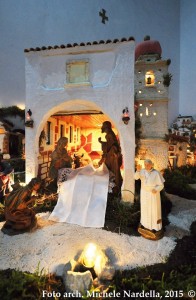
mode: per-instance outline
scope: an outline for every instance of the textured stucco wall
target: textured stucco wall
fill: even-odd
[[[134,169],[135,144],[134,129],[134,52],[135,43],[132,41],[120,43],[77,47],[69,49],[35,52],[26,54],[26,88],[27,94],[26,107],[33,112],[34,128],[26,128],[26,181],[37,175],[38,161],[38,141],[40,133],[47,119],[56,112],[63,110],[76,110],[95,109],[100,110],[107,115],[109,120],[112,120],[119,134],[124,163],[124,174],[123,189],[127,189],[134,192],[134,181],[133,177]],[[71,58],[77,60],[85,58],[90,60],[90,76],[91,86],[66,87],[65,83],[65,64]],[[131,121],[126,126],[122,121],[122,111],[126,106],[129,108]],[[123,193],[124,201],[133,201],[131,193]]]
[[[158,139],[157,140],[153,139],[149,139],[143,140],[142,138],[141,143],[141,145],[139,154],[137,158],[138,162],[141,163],[140,159],[142,159],[143,162],[145,158],[146,159],[150,159],[153,161],[155,169],[162,170],[168,167],[168,143]]]
[[[139,106],[138,113],[140,113],[144,114],[140,118],[142,126],[141,131],[142,129],[142,137],[145,138],[163,138],[166,136],[164,135],[168,133],[168,118],[167,120],[168,112],[168,102],[167,100],[165,101],[159,101],[155,102],[151,101],[146,102],[148,101],[142,103],[142,106]],[[146,116],[146,114],[145,109],[148,108],[149,112],[149,116]],[[155,111],[156,115],[152,115]]]

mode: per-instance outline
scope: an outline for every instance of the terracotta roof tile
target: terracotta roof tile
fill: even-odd
[[[26,49],[24,49],[24,52],[31,52],[42,51],[46,50],[57,49],[70,48],[79,46],[80,47],[91,45],[107,44],[114,43],[130,41],[135,41],[135,38],[131,36],[132,37],[127,38],[117,39],[111,40],[109,39],[105,41],[104,40],[89,42],[85,42],[87,43],[81,42],[80,44],[76,43],[70,44],[70,43],[63,45],[65,44],[63,44],[59,46],[58,45],[52,46],[45,46],[32,48]]]

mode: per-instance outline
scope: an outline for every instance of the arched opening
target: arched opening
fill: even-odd
[[[150,70],[146,72],[145,77],[145,85],[148,86],[154,86],[155,82],[155,76],[153,71],[151,70]]]
[[[98,140],[99,136],[104,142],[105,138],[105,134],[101,132],[101,127],[104,121],[110,121],[112,125],[112,129],[119,140],[119,134],[114,122],[110,117],[106,114],[96,105],[92,105],[92,102],[80,100],[72,100],[74,101],[69,101],[53,109],[52,113],[48,115],[43,124],[40,133],[38,141],[39,145],[38,170],[38,174],[41,178],[49,181],[49,177],[48,174],[51,161],[51,154],[54,150],[60,137],[68,137],[68,144],[67,148],[68,154],[74,159],[73,168],[77,168],[79,166],[84,166],[88,164],[93,164],[94,167],[97,168],[102,157],[102,150],[101,145]],[[76,165],[75,156],[80,156],[80,165]],[[123,176],[123,167],[122,165],[121,172]]]

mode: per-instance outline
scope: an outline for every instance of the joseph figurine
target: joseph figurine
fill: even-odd
[[[106,165],[109,171],[110,171],[114,174],[115,180],[115,186],[113,189],[113,193],[118,196],[121,192],[121,188],[123,180],[121,175],[120,168],[122,164],[122,157],[120,145],[114,132],[113,133],[111,122],[107,121],[103,122],[102,127],[101,129],[102,133],[106,133],[105,140],[106,138],[106,142],[102,141],[100,137],[98,140],[102,146],[102,152],[103,150],[102,158],[100,162],[100,163],[104,162]]]

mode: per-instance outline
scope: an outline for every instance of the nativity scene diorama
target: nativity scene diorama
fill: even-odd
[[[25,125],[25,137],[26,185],[11,184],[13,169],[8,163],[0,162],[1,201],[4,205],[5,222],[1,229],[4,234],[13,236],[25,233],[32,233],[41,228],[40,217],[36,213],[37,206],[51,195],[55,195],[55,203],[47,217],[47,224],[54,226],[59,223],[72,225],[87,229],[92,228],[110,230],[109,224],[113,218],[119,219],[120,226],[126,217],[127,234],[134,228],[134,233],[143,240],[158,241],[164,239],[165,223],[162,207],[165,179],[162,171],[167,168],[173,169],[177,164],[186,164],[188,140],[174,127],[167,141],[168,89],[172,76],[168,71],[170,60],[161,60],[162,49],[158,41],[151,41],[149,36],[135,48],[133,38],[113,42],[63,46],[53,48],[25,49],[26,69],[27,111]],[[115,272],[107,256],[110,251],[103,251],[91,242],[89,246],[97,255],[92,259],[90,250],[86,248],[66,265],[66,289],[72,292],[76,289],[81,291],[95,287],[94,280],[111,281]],[[177,148],[183,147],[178,156],[173,149],[175,137],[178,141]],[[138,142],[136,123],[140,124],[139,151],[135,150]],[[111,217],[106,225],[106,215]],[[180,140],[177,136],[183,136]],[[186,158],[182,162],[182,156]]]
[[[36,174],[49,182],[52,178],[59,190],[59,197],[57,205],[50,216],[50,220],[61,220],[85,226],[103,227],[106,208],[108,191],[125,202],[133,203],[134,199],[135,132],[134,134],[135,118],[134,64],[136,58],[138,65],[143,56],[147,60],[143,48],[150,46],[140,46],[134,53],[134,42],[132,38],[128,40],[114,43],[105,43],[65,48],[38,51],[34,50],[26,51],[27,89],[26,105],[36,112],[34,116],[34,128],[26,128],[26,177]],[[151,57],[154,66],[154,60],[160,59],[161,49],[158,42],[155,42],[154,53]],[[155,70],[147,75],[152,79],[151,83],[147,80],[147,85],[155,85]],[[69,171],[76,166],[73,160],[80,156],[81,165],[77,170]],[[38,138],[42,134],[45,140],[38,148]],[[156,90],[161,87],[157,87],[153,93],[157,93],[160,103],[160,93]],[[167,64],[163,62],[163,73],[167,68]],[[57,176],[57,168],[61,172],[60,177]],[[52,152],[55,143],[57,143],[56,150]],[[100,130],[106,136],[100,137]],[[38,104],[40,111],[35,111]],[[36,67],[41,63],[41,69]],[[31,78],[38,78],[34,82]],[[167,92],[161,84],[163,91]],[[65,211],[65,216],[60,212]],[[63,149],[67,144],[67,150]],[[96,212],[91,213],[95,208]],[[67,178],[64,182],[62,178]],[[86,199],[86,203],[81,199]],[[79,211],[81,215],[78,219]],[[107,59],[108,63],[104,64]],[[148,39],[145,43],[149,43]]]
[[[58,193],[58,202],[49,219],[55,221],[72,223],[87,227],[103,227],[107,205],[108,193],[126,203],[134,203],[135,179],[141,179],[141,220],[138,230],[141,235],[147,238],[156,240],[163,237],[160,195],[164,180],[159,171],[168,166],[168,144],[163,138],[167,132],[168,94],[168,89],[171,79],[166,82],[170,60],[161,60],[161,47],[158,41],[152,41],[148,35],[134,50],[134,39],[130,39],[116,42],[72,46],[52,49],[25,49],[26,61],[27,107],[31,107],[26,114],[25,156],[26,160],[26,180],[31,187],[31,180],[35,176]],[[14,192],[6,194],[6,222],[4,232],[12,218],[15,223],[13,215],[18,214],[19,208],[25,208],[23,217],[28,218],[26,214],[27,206],[32,190],[26,197],[16,196],[25,193],[26,188],[22,188],[19,194]],[[140,149],[135,159],[135,111],[141,117],[141,132]],[[158,206],[154,208],[154,204],[143,206],[150,201]],[[21,230],[30,229],[32,225],[25,226]],[[142,200],[145,193],[147,198],[146,202]],[[14,228],[21,227],[13,223]],[[103,64],[106,59],[108,64]],[[161,114],[161,119],[156,116]],[[137,170],[135,174],[135,162]],[[16,197],[22,198],[16,201]],[[33,215],[32,224],[35,220]]]

